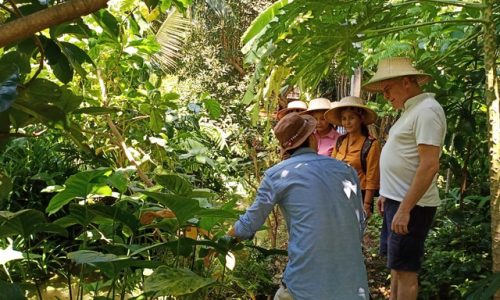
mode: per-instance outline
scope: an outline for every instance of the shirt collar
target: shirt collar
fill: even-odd
[[[326,136],[333,139],[336,136],[337,132],[335,129],[331,128],[331,129],[327,134]]]
[[[415,106],[416,104],[420,102],[424,99],[429,97],[433,97],[436,95],[433,93],[422,93],[406,100],[404,104],[404,110],[408,110]]]
[[[290,156],[292,157],[297,156],[302,154],[311,153],[315,153],[317,152],[312,149],[313,148],[307,147],[302,147],[298,149]]]
[[[321,139],[321,138],[325,138],[326,137],[332,139],[334,139],[336,137],[337,131],[333,128],[331,128],[331,129],[326,135],[322,136],[320,136],[315,130],[314,135],[317,137]]]

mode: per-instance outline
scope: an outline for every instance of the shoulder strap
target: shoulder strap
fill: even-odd
[[[372,144],[375,139],[375,138],[371,136],[367,136],[369,137],[366,137],[363,143],[360,155],[361,166],[364,173],[366,174],[367,168],[367,156]]]
[[[336,143],[336,151],[338,152],[343,141],[347,135],[348,134],[343,134],[345,135],[341,135],[337,138]]]

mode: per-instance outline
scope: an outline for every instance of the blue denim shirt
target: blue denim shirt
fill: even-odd
[[[300,148],[289,158],[267,170],[258,190],[255,201],[246,212],[235,224],[234,228],[236,237],[246,239],[251,238],[261,227],[275,204],[280,206],[286,221],[289,235],[288,252],[289,259],[283,279],[294,300],[309,299],[313,300],[338,299],[342,300],[359,299],[367,299],[369,294],[365,266],[361,248],[361,244],[365,221],[359,181],[355,170],[346,164],[333,158],[318,155],[311,148]]]

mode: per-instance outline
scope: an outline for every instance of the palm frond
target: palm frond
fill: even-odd
[[[164,21],[156,34],[156,39],[160,46],[160,51],[153,57],[153,61],[164,70],[171,70],[175,68],[177,58],[179,58],[181,49],[191,28],[191,20],[175,9],[173,9]]]

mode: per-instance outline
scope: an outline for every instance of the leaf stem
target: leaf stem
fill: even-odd
[[[465,19],[463,20],[447,20],[428,22],[413,24],[402,26],[391,28],[386,28],[371,30],[367,30],[362,33],[367,34],[358,38],[354,38],[354,41],[357,42],[367,40],[375,37],[384,36],[390,33],[398,32],[403,30],[427,26],[438,24],[448,24],[471,23],[483,23],[486,21],[483,19]]]

